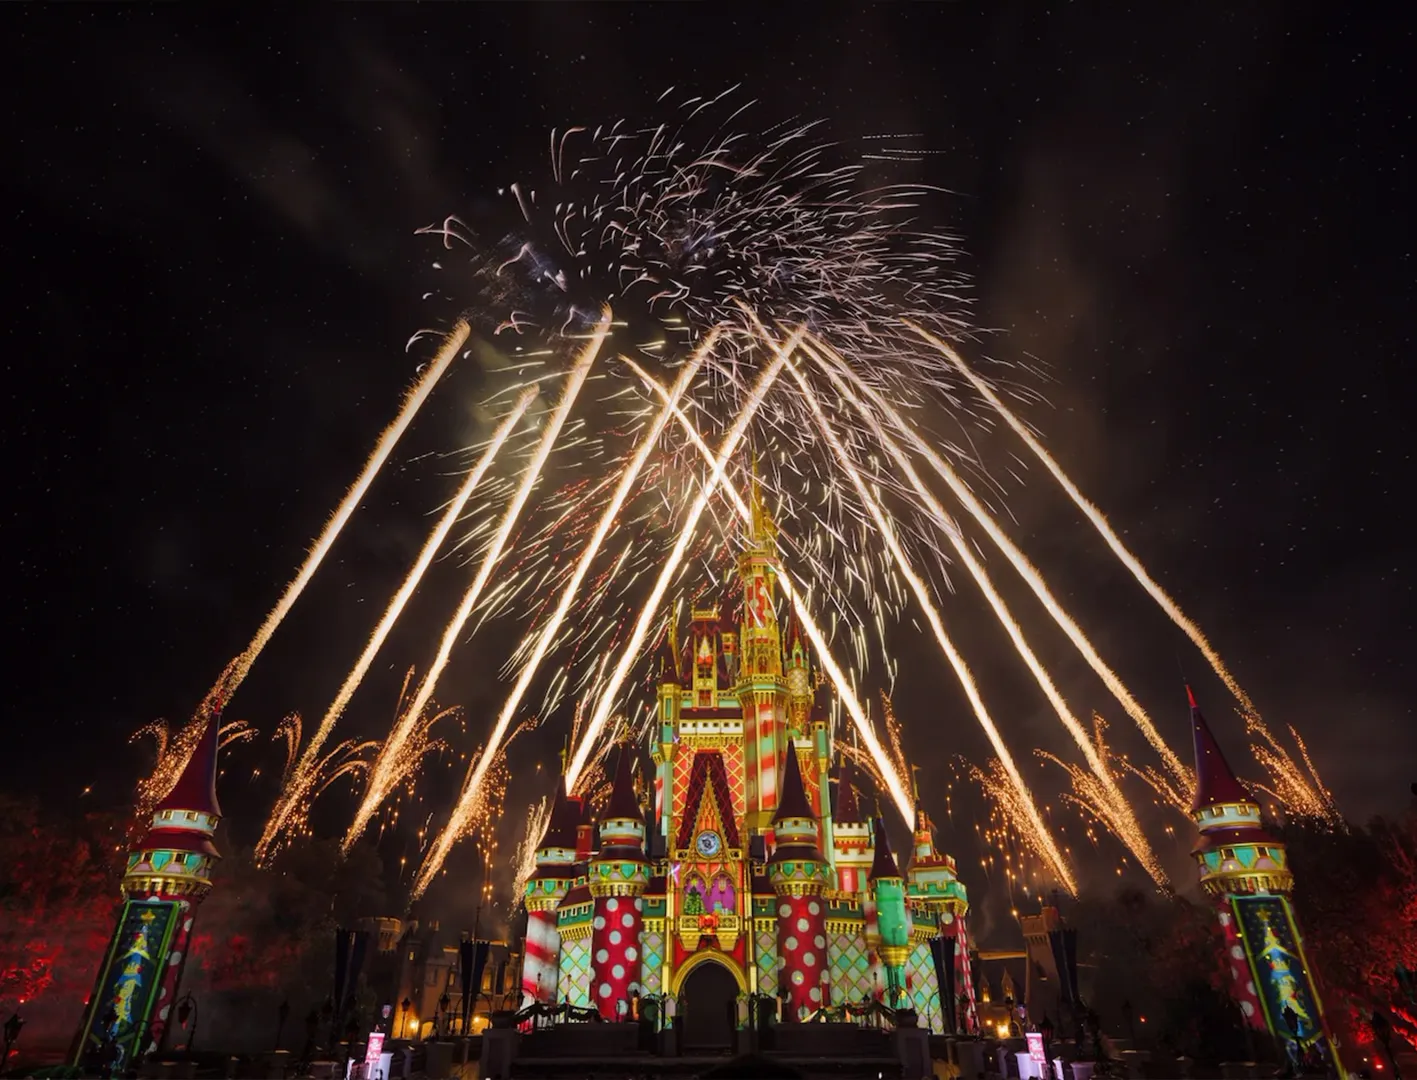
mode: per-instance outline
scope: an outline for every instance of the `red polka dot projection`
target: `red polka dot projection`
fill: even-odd
[[[1226,955],[1232,972],[1233,994],[1249,1026],[1259,1030],[1266,1030],[1265,1019],[1252,972],[1239,934],[1234,915],[1227,902],[1218,905],[1218,916],[1224,933]]]
[[[781,967],[778,980],[779,993],[786,992],[786,1014],[793,1019],[815,1011],[827,1001],[830,969],[825,924],[825,903],[820,896],[778,896],[775,901],[777,905],[777,944]]]
[[[639,897],[613,896],[596,898],[592,927],[591,956],[591,1000],[604,1019],[615,1020],[618,1015],[618,1002],[624,1001],[628,1007],[631,991],[641,990],[643,903]]]

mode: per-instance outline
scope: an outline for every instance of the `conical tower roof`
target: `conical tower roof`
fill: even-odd
[[[222,816],[216,790],[221,719],[220,705],[211,715],[192,754],[173,788],[154,808],[155,814],[168,811],[196,812],[218,818]]]
[[[580,822],[581,810],[578,804],[569,797],[564,775],[558,783],[547,827],[539,845],[540,849],[556,848],[567,849],[574,851],[577,845],[577,828]]]
[[[892,852],[883,818],[878,816],[873,819],[874,849],[874,857],[869,877],[872,881],[884,878],[902,878],[898,864]]]
[[[785,762],[783,783],[779,796],[779,803],[773,818],[774,827],[790,819],[816,820],[802,777],[797,753],[790,739]]]
[[[843,764],[839,777],[837,793],[837,801],[833,816],[836,822],[858,824],[866,820],[862,815],[857,792],[854,783],[854,768],[849,761]]]
[[[634,790],[633,767],[633,750],[631,744],[625,743],[620,749],[616,772],[609,800],[601,820],[618,819],[640,820],[642,815]]]
[[[1187,685],[1186,690],[1191,711],[1196,765],[1196,785],[1192,808],[1193,812],[1209,806],[1231,803],[1253,803],[1253,798],[1235,776],[1199,708],[1191,688]]]

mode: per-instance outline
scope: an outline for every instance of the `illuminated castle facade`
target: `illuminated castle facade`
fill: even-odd
[[[148,829],[130,849],[121,885],[124,902],[89,1001],[74,1063],[107,1059],[116,1074],[147,1048],[163,1046],[174,1015],[198,906],[211,890],[211,870],[220,856],[211,841],[222,814],[216,792],[220,713],[210,717],[198,744],[175,786],[155,807]]]
[[[741,612],[695,605],[682,646],[672,628],[657,656],[657,711],[647,755],[622,747],[611,796],[594,827],[583,804],[560,790],[525,893],[529,917],[523,972],[523,999],[593,1007],[614,1020],[633,997],[672,995],[692,1014],[700,1002],[759,993],[780,999],[783,1019],[800,1020],[821,1008],[875,1001],[917,1011],[922,1027],[974,1030],[967,924],[968,899],[952,858],[937,851],[930,818],[917,808],[910,861],[903,873],[880,821],[863,814],[848,766],[839,758],[805,638],[794,618],[784,628],[777,617],[775,528],[755,489],[751,534],[738,562]],[[652,795],[637,796],[633,767],[646,756],[653,765]]]
[[[1318,1044],[1336,1064],[1337,1058],[1317,991],[1310,975],[1299,928],[1289,898],[1294,882],[1284,843],[1263,826],[1260,805],[1234,775],[1188,687],[1196,758],[1196,789],[1192,810],[1200,832],[1194,851],[1202,887],[1215,904],[1224,934],[1233,981],[1232,994],[1250,1026],[1306,1050]]]

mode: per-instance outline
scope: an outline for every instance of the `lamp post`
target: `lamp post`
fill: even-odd
[[[1054,1027],[1053,1023],[1046,1013],[1038,1027],[1039,1032],[1042,1036],[1044,1057],[1044,1076],[1051,1074],[1050,1051],[1050,1046],[1054,1032]]]
[[[191,1028],[187,1035],[185,1051],[189,1054],[193,1051],[195,1032],[199,1018],[199,1009],[194,995],[190,991],[177,1003],[176,1014],[179,1027],[187,1030],[188,1018],[192,1021]]]
[[[3,1054],[0,1054],[0,1070],[4,1070],[7,1066],[11,1051],[20,1034],[25,1022],[16,1011],[5,1023],[3,1029]]]
[[[410,999],[406,997],[401,1002],[400,1038],[407,1038],[406,1026],[408,1011],[412,1005]]]
[[[441,1037],[443,1033],[442,1028],[451,1003],[450,998],[446,991],[440,996],[437,1002],[437,1012],[435,1015],[435,1024],[434,1029],[435,1037]]]
[[[283,1000],[277,1010],[278,1016],[278,1025],[274,1047],[277,1051],[281,1049],[282,1038],[284,1028],[289,1016],[290,1008],[288,1000]]]

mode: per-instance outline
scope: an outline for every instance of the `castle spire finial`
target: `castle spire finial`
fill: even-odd
[[[754,451],[751,464],[751,479],[750,498],[752,539],[756,542],[760,543],[776,539],[777,528],[764,500],[758,462],[758,454]]]

